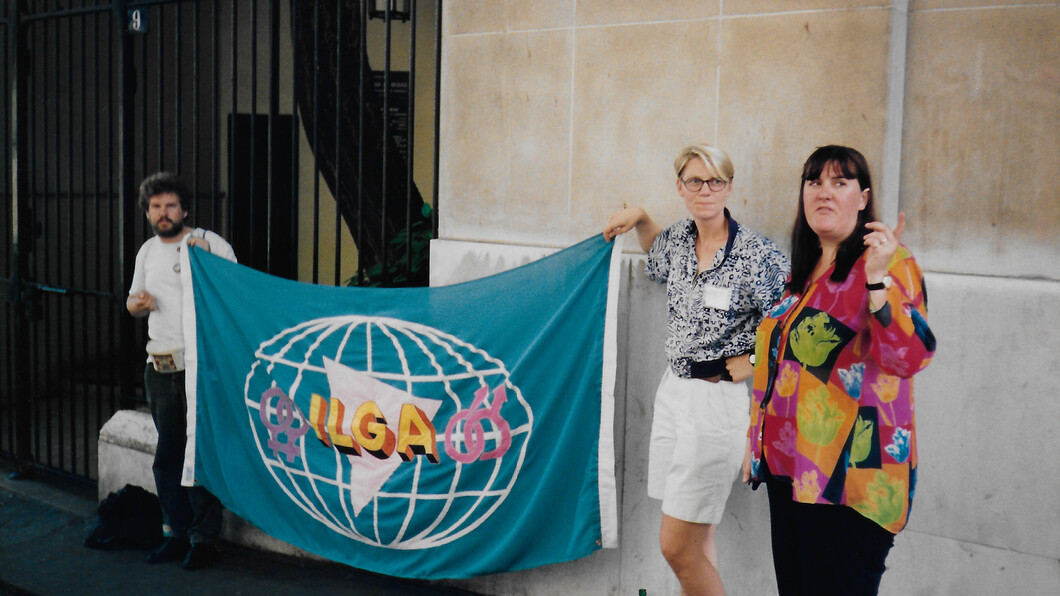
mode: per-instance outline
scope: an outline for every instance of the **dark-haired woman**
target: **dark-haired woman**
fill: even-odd
[[[930,363],[936,342],[926,320],[926,297],[922,272],[908,249],[899,243],[905,220],[901,213],[895,230],[876,220],[869,168],[862,154],[848,147],[827,146],[818,149],[805,161],[792,243],[792,273],[781,301],[762,322],[757,333],[749,449],[743,476],[755,485],[765,481],[770,505],[773,556],[780,596],[792,594],[876,594],[893,537],[907,522],[916,481],[916,436],[912,376]]]

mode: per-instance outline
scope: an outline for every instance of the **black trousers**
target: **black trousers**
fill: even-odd
[[[792,484],[768,476],[766,483],[770,507],[773,559],[780,596],[814,595],[819,596],[847,596],[876,595],[885,567],[885,561],[893,542],[894,535],[848,506],[798,503],[791,499]]]
[[[145,392],[158,434],[158,439],[153,466],[153,474],[165,521],[170,529],[169,535],[178,538],[188,537],[192,543],[213,543],[217,538],[221,529],[223,507],[217,498],[202,486],[186,487],[181,485],[186,439],[186,416],[187,400],[184,387],[185,372],[157,373],[149,362],[146,367],[144,375]]]

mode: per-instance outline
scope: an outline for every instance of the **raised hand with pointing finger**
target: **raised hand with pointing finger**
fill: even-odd
[[[899,212],[897,224],[893,230],[883,223],[878,221],[869,222],[864,226],[872,231],[865,235],[863,242],[866,248],[865,255],[865,270],[866,278],[869,283],[879,282],[885,276],[889,266],[898,248],[905,225],[905,217],[904,212]]]

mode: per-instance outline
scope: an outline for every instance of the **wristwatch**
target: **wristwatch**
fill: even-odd
[[[890,287],[892,283],[892,279],[889,275],[885,275],[880,282],[872,283],[866,283],[865,286],[868,290],[881,290]]]

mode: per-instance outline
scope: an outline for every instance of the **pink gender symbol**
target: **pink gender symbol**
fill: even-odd
[[[488,393],[487,387],[480,387],[475,393],[475,397],[470,408],[458,411],[448,422],[445,434],[445,450],[450,457],[461,463],[470,463],[479,459],[495,459],[504,455],[511,446],[511,433],[509,425],[500,414],[500,410],[506,399],[506,388],[502,385],[493,390],[494,399],[488,408],[481,407]],[[485,438],[482,420],[487,418],[501,436],[495,449],[484,453]],[[451,437],[457,423],[466,419],[463,430],[466,452],[460,452]]]
[[[294,421],[298,418],[295,414],[298,410],[293,401],[279,387],[273,387],[263,393],[259,405],[259,416],[269,432],[270,438],[267,444],[278,461],[281,451],[286,457],[288,463],[293,463],[299,455],[297,440],[309,431],[309,426],[303,422],[298,428],[293,428]],[[275,410],[277,422],[273,423],[270,418],[268,410],[270,401],[274,396],[279,396]],[[287,439],[283,442],[279,440],[281,435]]]

